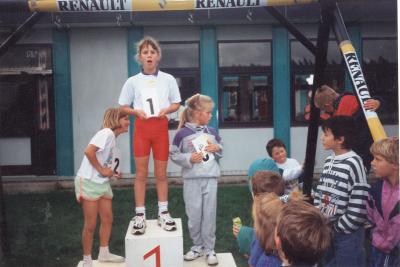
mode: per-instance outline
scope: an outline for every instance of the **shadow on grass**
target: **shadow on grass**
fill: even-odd
[[[67,267],[76,266],[82,256],[81,241],[81,234],[83,219],[81,208],[75,201],[74,191],[58,191],[56,192],[6,195],[5,199],[7,226],[7,236],[11,253],[6,258],[1,260],[0,266],[4,266]],[[251,215],[251,198],[247,186],[220,186],[218,196],[216,252],[232,252],[238,267],[244,267],[248,265],[239,252],[232,234],[232,218],[240,216],[244,225],[252,224]],[[114,189],[113,209],[114,215],[113,229],[110,244],[111,251],[121,255],[125,255],[125,236],[129,222],[133,215],[133,194],[132,189]],[[183,220],[184,250],[185,252],[192,246],[187,227],[187,219],[185,213],[181,187],[172,187],[169,191],[169,206],[172,216]],[[156,190],[150,187],[147,191],[146,200],[146,214],[149,219],[156,218],[157,209]],[[98,228],[94,237],[93,251],[93,258],[97,258],[98,250]]]

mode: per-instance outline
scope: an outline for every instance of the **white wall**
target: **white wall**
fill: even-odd
[[[127,78],[127,46],[126,33],[125,29],[115,28],[88,28],[82,29],[76,28],[70,31],[71,76],[74,149],[74,157],[75,171],[79,168],[83,155],[84,150],[93,135],[100,129],[104,112],[109,107],[118,106],[118,98],[123,84]],[[129,144],[128,133],[118,137],[117,141],[122,153],[122,172],[130,172],[129,153]]]

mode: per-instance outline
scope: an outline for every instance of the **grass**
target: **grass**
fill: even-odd
[[[10,252],[5,259],[0,259],[0,266],[33,266],[37,267],[46,266],[68,267],[77,265],[82,256],[81,241],[81,233],[83,221],[81,207],[76,203],[73,191],[58,191],[46,193],[37,193],[6,195],[5,198],[7,229],[7,236]],[[240,216],[244,225],[251,225],[251,197],[247,186],[219,186],[218,196],[216,252],[232,252],[238,267],[248,266],[243,257],[239,254],[235,239],[232,234],[232,218]],[[114,220],[110,246],[112,251],[121,255],[125,255],[124,240],[128,224],[133,214],[133,196],[132,189],[126,188],[122,189],[114,189],[114,198],[113,202]],[[169,205],[172,216],[178,218],[182,218],[183,223],[184,251],[188,250],[192,244],[189,236],[182,194],[182,187],[171,187],[169,194]],[[146,202],[146,212],[148,218],[156,218],[157,207],[156,200],[156,190],[150,187],[147,191]],[[97,258],[98,248],[98,237],[96,233],[93,248],[93,256]]]

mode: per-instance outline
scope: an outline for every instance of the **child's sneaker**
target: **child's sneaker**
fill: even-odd
[[[218,260],[216,254],[214,250],[213,250],[209,252],[208,253],[206,257],[206,260],[208,265],[213,266],[218,265]]]
[[[158,225],[162,227],[164,230],[168,231],[172,231],[176,230],[176,226],[175,222],[171,216],[170,215],[168,211],[163,211],[165,212],[161,212],[161,213],[158,217]]]
[[[138,213],[132,218],[133,224],[133,226],[131,232],[134,235],[141,235],[145,233],[146,225],[145,215],[142,213]]]
[[[101,262],[109,262],[120,263],[125,261],[124,257],[116,255],[111,253],[109,253],[102,255],[103,254],[99,254],[98,261]]]
[[[184,256],[184,260],[187,261],[191,261],[196,259],[204,255],[204,253],[202,247],[198,246],[193,246]]]
[[[92,261],[93,260],[83,260],[82,263],[82,267],[92,267],[93,266]]]

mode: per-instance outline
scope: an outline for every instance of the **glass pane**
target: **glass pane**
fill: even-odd
[[[10,70],[14,69],[31,68],[38,69],[42,70],[51,69],[51,49],[48,47],[16,46],[10,48],[0,59],[0,70]]]
[[[262,75],[256,75],[244,74],[242,75],[223,76],[222,81],[223,90],[222,101],[222,118],[225,123],[230,121],[237,122],[246,122],[265,121],[270,120],[272,107],[271,109],[272,100],[269,96],[272,88],[269,84],[268,76]]]
[[[379,99],[382,103],[381,107],[378,111],[378,114],[381,120],[385,122],[394,122],[398,121],[398,77],[397,54],[397,41],[394,39],[387,39],[385,40],[363,40],[363,68],[367,84],[369,88],[371,96]]]
[[[200,92],[199,84],[198,80],[195,75],[191,76],[184,76],[177,74],[179,75],[174,75],[178,84],[178,86],[180,91],[182,102],[181,100],[181,105],[182,105],[179,110],[175,112],[168,115],[170,123],[170,124],[175,125],[177,121],[178,123],[179,121],[179,116],[183,109],[185,104],[185,100],[189,98],[191,96],[195,94]]]
[[[363,64],[377,64],[385,62],[390,63],[397,63],[397,44],[396,40],[363,40]]]
[[[313,67],[315,62],[315,58],[313,54],[298,41],[291,41],[291,62],[292,66],[299,67]],[[328,44],[327,58],[328,68],[333,66],[342,64],[342,56],[339,49],[336,41],[329,41]],[[316,41],[312,41],[313,44],[316,45]]]
[[[218,47],[219,51],[219,67],[240,67],[271,66],[271,46],[270,42],[242,42],[238,43],[219,43]]]
[[[161,43],[162,55],[162,59],[160,63],[160,68],[199,68],[199,47],[197,43],[187,43],[165,44]]]
[[[314,79],[314,76],[312,72],[306,72],[300,73],[294,72],[293,76],[294,108],[294,114],[293,114],[295,122],[304,122],[309,120],[309,116],[310,106],[309,106],[311,94],[312,87]],[[334,89],[339,93],[343,93],[344,83],[344,70],[342,71],[327,71],[325,74],[325,79],[326,79],[324,83]],[[325,114],[321,113],[321,118],[328,118]]]

